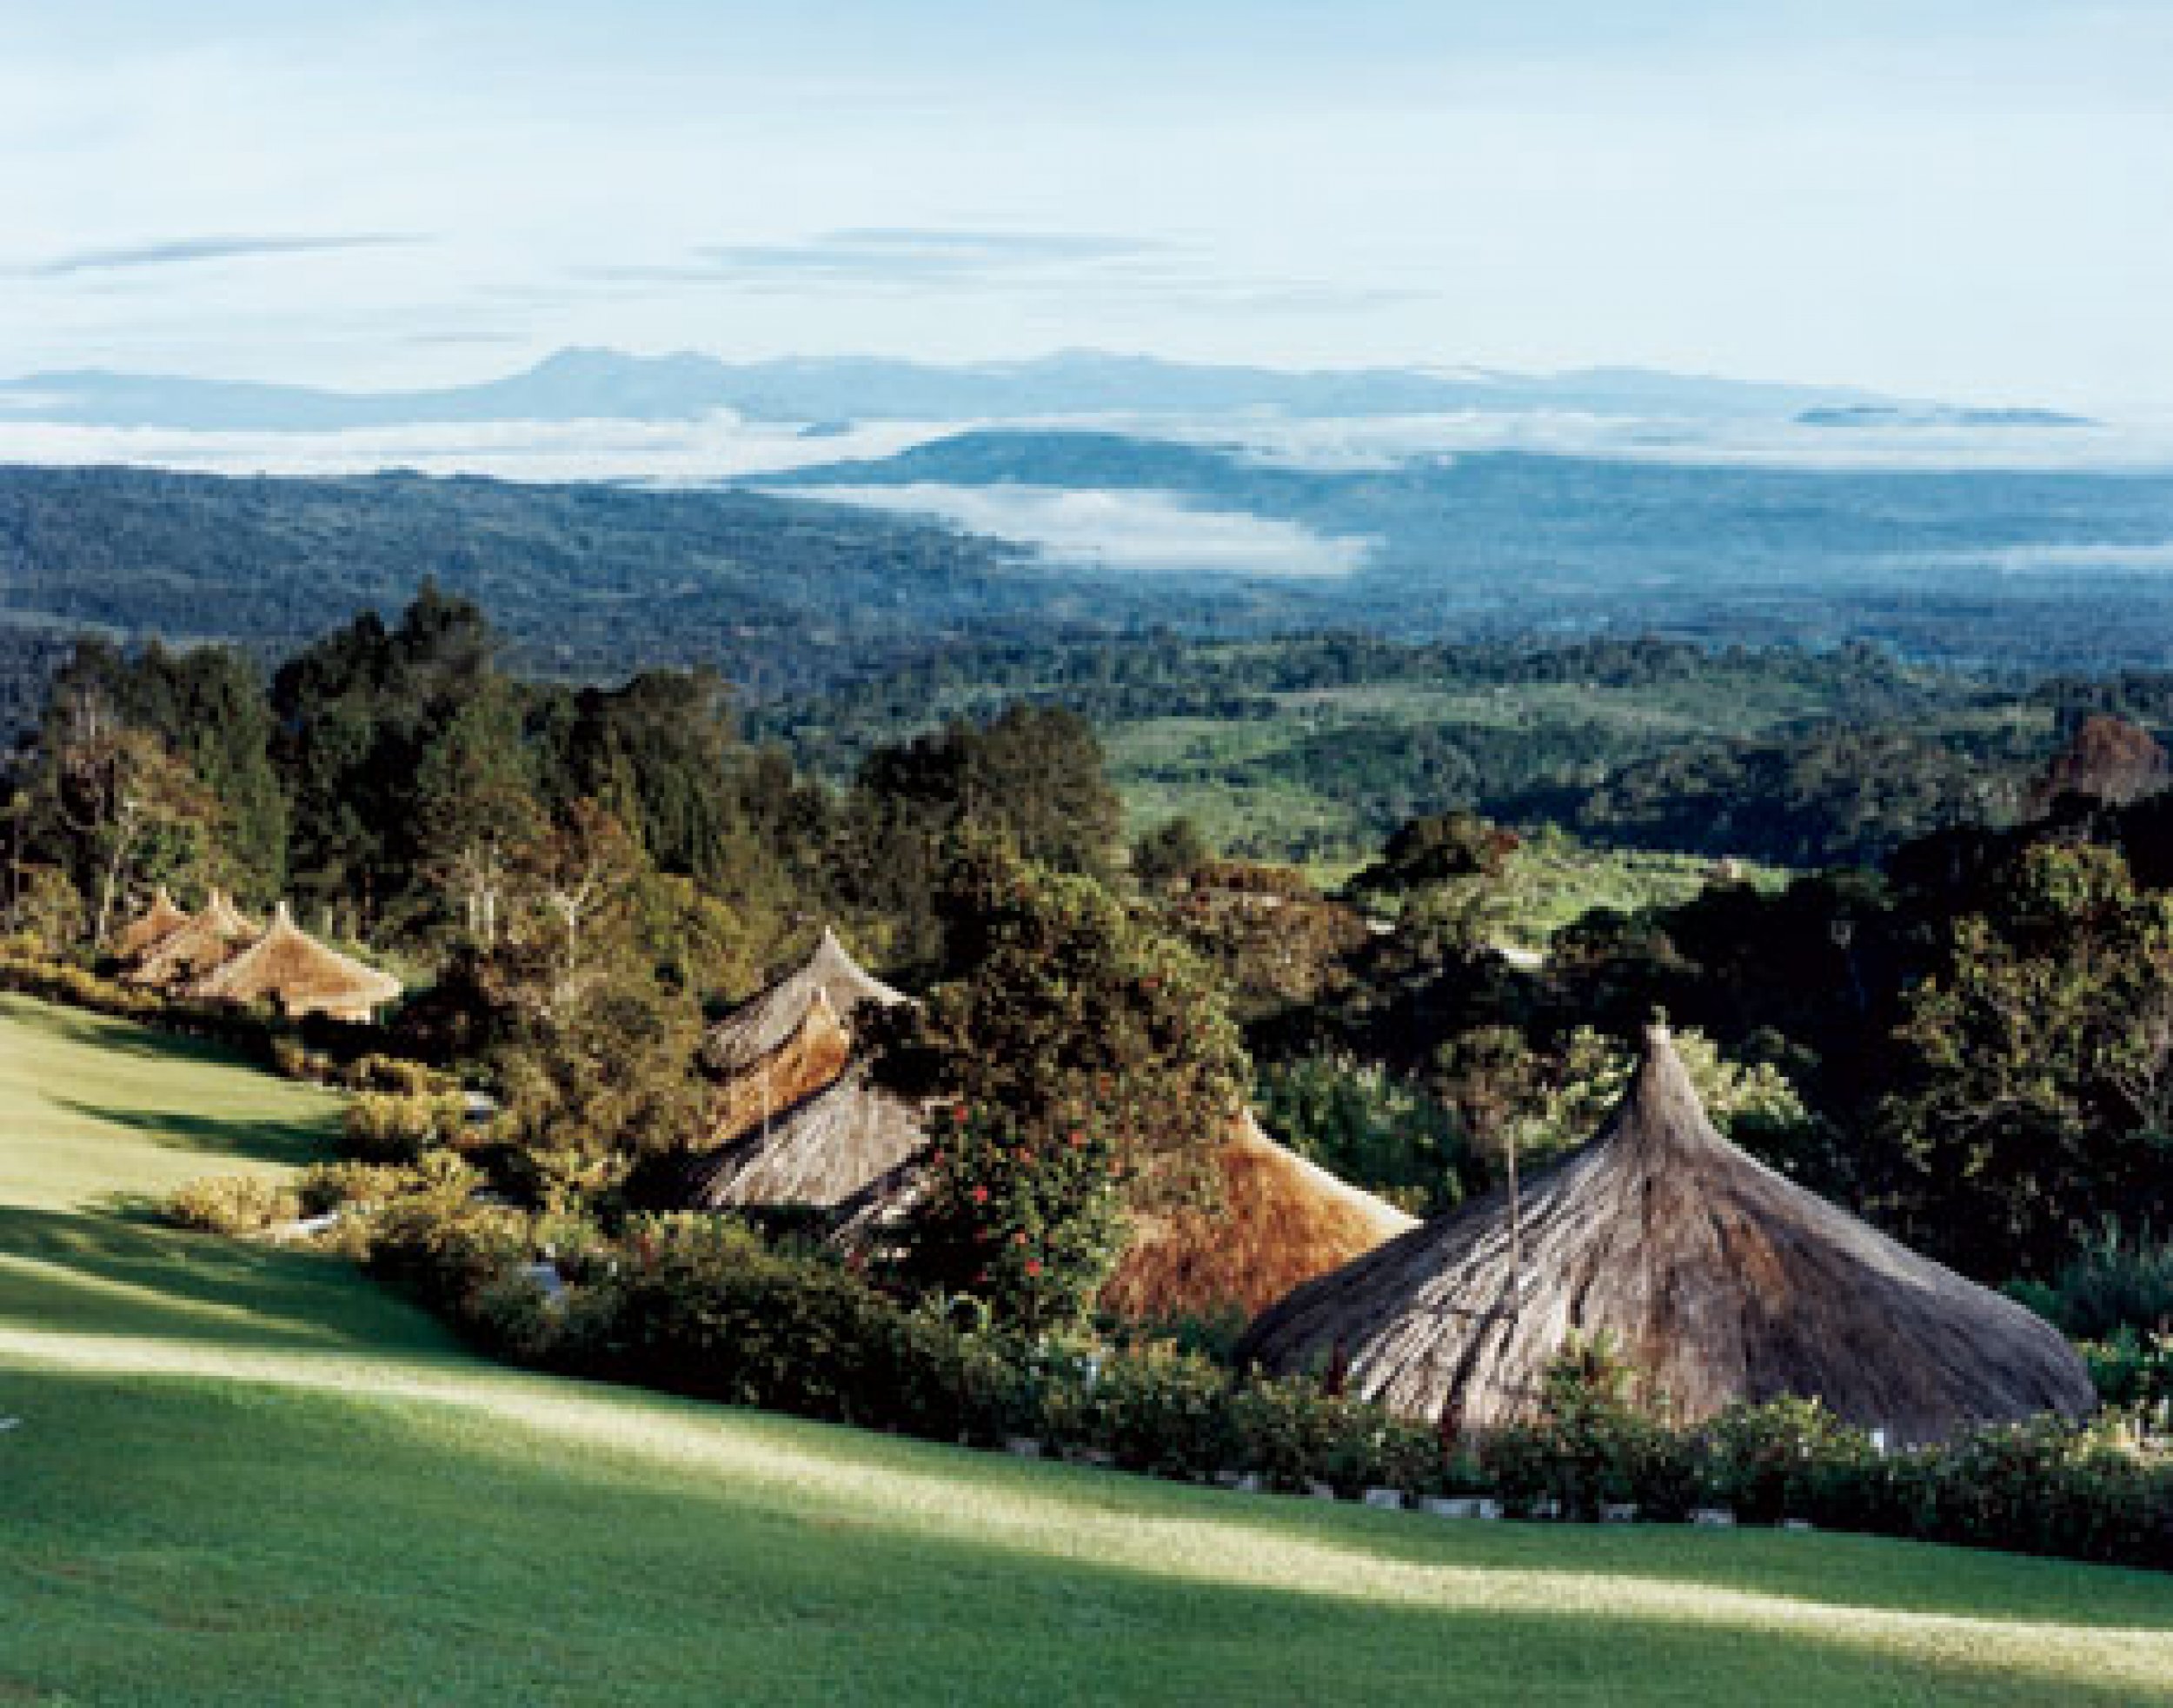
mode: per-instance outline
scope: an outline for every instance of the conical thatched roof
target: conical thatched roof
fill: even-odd
[[[131,964],[136,963],[171,934],[189,922],[189,916],[174,904],[164,885],[157,887],[150,907],[123,928],[116,940],[116,949],[121,960]]]
[[[793,972],[778,980],[739,1007],[711,1029],[703,1045],[703,1059],[712,1069],[729,1080],[757,1069],[800,1035],[817,1002],[826,1002],[834,1019],[849,1029],[856,1011],[867,1003],[887,1007],[909,999],[862,970],[827,927],[809,956]]]
[[[126,975],[126,982],[163,989],[175,989],[191,985],[222,965],[257,934],[257,927],[236,912],[223,892],[214,889],[201,911],[160,938]]]
[[[1793,1394],[1820,1399],[1843,1418],[1905,1444],[1940,1440],[1970,1425],[2052,1411],[2077,1415],[2095,1402],[2085,1368],[2059,1334],[2030,1312],[1917,1255],[1735,1149],[1713,1130],[1665,1030],[1652,1029],[1637,1079],[1597,1140],[1527,1182],[1516,1222],[1502,1193],[1431,1222],[1291,1295],[1257,1321],[1239,1352],[1275,1370],[1295,1371],[1344,1359],[1352,1392],[1412,1418],[1480,1430],[1532,1414],[1543,1371],[1570,1334],[1606,1335],[1693,1421],[1735,1402]]]
[[[295,925],[287,904],[282,901],[271,925],[254,944],[213,971],[193,987],[191,995],[242,1004],[269,999],[290,1017],[320,1012],[339,1019],[368,1020],[377,1007],[398,997],[402,988],[399,980],[317,941]]]
[[[695,1158],[688,1167],[687,1184],[689,1205],[705,1209],[792,1206],[835,1209],[909,1164],[927,1144],[921,1113],[914,1106],[873,1084],[863,1067],[847,1073],[770,1121],[753,1127],[735,1142]]]
[[[1104,1306],[1126,1316],[1150,1321],[1236,1307],[1250,1317],[1304,1283],[1347,1264],[1418,1226],[1412,1218],[1272,1140],[1248,1110],[1218,1156],[1220,1201],[1211,1213],[1186,1213],[1140,1225],[1101,1294]]]
[[[837,1080],[853,1056],[852,1037],[824,991],[818,987],[799,1025],[777,1048],[723,1082],[711,1109],[710,1141],[713,1146],[728,1146],[753,1129],[776,1118]]]

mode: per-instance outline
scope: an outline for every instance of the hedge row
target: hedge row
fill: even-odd
[[[163,1031],[215,1041],[289,1078],[402,1096],[442,1096],[460,1091],[457,1076],[384,1052],[382,1028],[315,1015],[292,1021],[263,1008],[203,1002],[157,990],[129,986],[81,966],[27,952],[18,946],[0,945],[0,988],[123,1020]]]
[[[1131,1350],[1026,1344],[955,1323],[935,1304],[906,1306],[822,1255],[774,1249],[743,1224],[704,1216],[641,1219],[614,1238],[581,1218],[538,1216],[477,1196],[480,1177],[456,1160],[433,1153],[418,1171],[371,1170],[367,1260],[501,1355],[543,1367],[947,1441],[990,1445],[1017,1437],[1132,1470],[1198,1482],[1250,1475],[1269,1488],[1392,1489],[1406,1498],[1489,1495],[1518,1515],[1592,1518],[1617,1505],[1660,1520],[1724,1505],[1745,1522],[1796,1521],[1920,1539],[2173,1570],[2173,1457],[2118,1416],[2084,1429],[2051,1420],[1982,1431],[1941,1448],[1888,1454],[1815,1404],[1793,1399],[1737,1409],[1699,1428],[1671,1428],[1632,1403],[1622,1368],[1588,1348],[1572,1352],[1551,1375],[1540,1420],[1461,1445],[1302,1380],[1261,1380],[1165,1346]],[[389,1176],[408,1189],[385,1200]]]

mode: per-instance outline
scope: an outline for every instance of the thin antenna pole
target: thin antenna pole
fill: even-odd
[[[1522,1296],[1522,1243],[1520,1186],[1518,1162],[1518,1137],[1512,1122],[1507,1135],[1506,1157],[1510,1219],[1509,1315],[1514,1319]]]

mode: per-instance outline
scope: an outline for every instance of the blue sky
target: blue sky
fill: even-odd
[[[1290,366],[1399,362],[1543,369],[1620,362],[2123,412],[2173,413],[2173,4],[2063,0],[1751,0],[1298,4],[1290,0],[641,4],[44,4],[0,3],[0,373],[92,364],[371,387],[493,375],[566,342],[757,355],[875,351],[940,359],[1000,359],[1079,344]]]

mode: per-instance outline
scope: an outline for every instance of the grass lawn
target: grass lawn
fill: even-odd
[[[141,1220],[141,1195],[207,1169],[288,1166],[331,1133],[329,1100],[128,1027],[0,997],[0,1415],[22,1420],[0,1437],[0,1703],[1324,1703],[1821,1704],[2173,1702],[2173,1578],[1827,1535],[1466,1525],[1159,1485],[1089,1470],[1031,1465],[506,1371],[468,1358],[428,1322],[331,1261],[170,1233]]]

